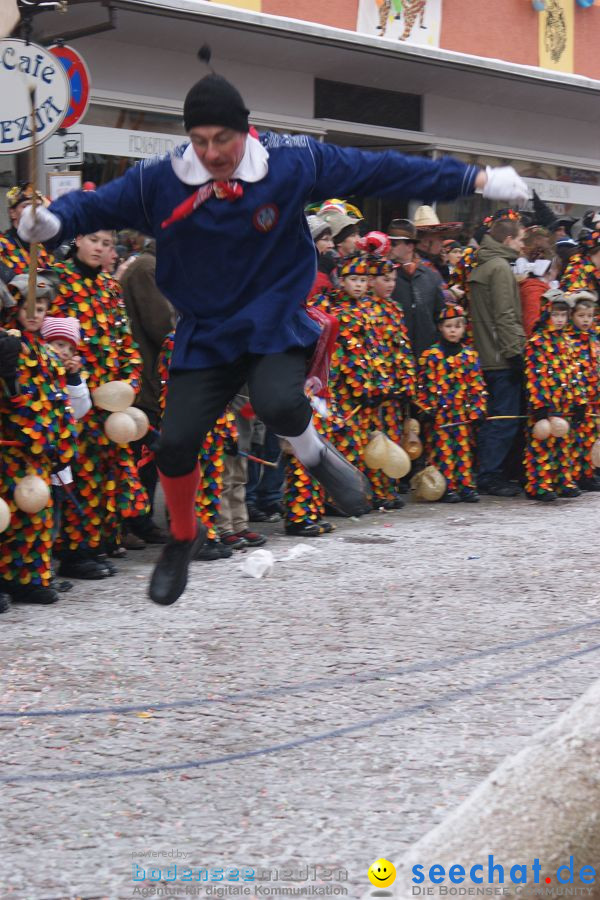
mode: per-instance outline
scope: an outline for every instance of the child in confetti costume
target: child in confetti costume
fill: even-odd
[[[82,514],[72,503],[65,507],[60,545],[61,575],[78,578],[102,578],[115,572],[113,564],[107,559],[106,550],[113,555],[122,555],[120,544],[121,519],[131,519],[149,514],[148,496],[140,482],[132,450],[129,445],[116,445],[105,436],[104,427],[108,412],[94,407],[79,423],[79,458],[72,469]],[[126,381],[138,390],[142,360],[131,335],[123,302],[115,292],[115,282],[100,270],[102,232],[77,237],[73,256],[64,262],[56,263],[52,271],[58,283],[57,295],[52,308],[52,315],[76,317],[79,321],[82,334],[82,355],[91,393],[102,383],[117,380]]]
[[[232,556],[233,551],[221,543],[217,526],[217,518],[224,481],[225,461],[227,446],[236,443],[237,437],[234,414],[228,409],[219,418],[204,440],[199,456],[200,481],[196,494],[195,514],[207,529],[207,539],[205,544],[196,554],[194,558],[198,560],[211,561]],[[162,387],[160,400],[163,411],[167,396],[169,371],[174,343],[174,331],[165,338],[158,364],[158,371]]]
[[[466,327],[465,312],[462,307],[448,305],[439,315],[440,340],[422,354],[419,363],[417,403],[433,421],[427,451],[428,463],[437,467],[446,480],[447,488],[441,502],[479,502],[479,496],[475,490],[473,466],[476,441],[473,426],[485,416],[487,395],[478,356],[474,350],[463,343]]]
[[[384,320],[381,307],[368,296],[368,260],[358,256],[345,260],[339,269],[340,289],[316,299],[314,304],[336,318],[340,326],[337,344],[331,358],[330,371],[331,404],[334,411],[330,421],[330,440],[337,450],[370,479],[374,472],[364,464],[363,454],[376,421],[376,412],[383,401],[393,390],[392,380],[382,345],[382,335]]]
[[[30,203],[34,194],[33,186],[29,183],[24,182],[13,187],[7,192],[6,196],[11,227],[5,232],[0,234],[0,262],[10,270],[13,275],[20,275],[28,272],[30,259],[29,244],[18,236],[17,227],[21,213],[24,207]],[[53,258],[41,244],[38,248],[38,269],[46,269],[52,264]],[[47,202],[39,192],[35,192],[39,203]]]
[[[0,555],[0,577],[3,591],[15,601],[48,604],[55,602],[60,598],[50,584],[52,576],[53,508],[51,494],[47,505],[37,513],[27,513],[17,508],[13,496],[17,482],[29,475],[36,475],[50,486],[52,472],[73,463],[76,444],[75,422],[69,409],[65,373],[56,358],[39,339],[39,332],[55,290],[49,279],[38,275],[34,313],[30,316],[24,308],[28,277],[21,274],[9,284],[18,302],[17,325],[21,330],[21,348],[12,371],[3,368],[2,393],[0,400],[0,432],[2,441],[17,441],[19,446],[3,445],[0,457],[0,494],[10,507],[11,523],[2,536]]]
[[[537,422],[552,416],[565,417],[573,416],[574,424],[580,425],[585,414],[585,393],[582,385],[574,345],[567,330],[570,302],[562,291],[550,288],[543,297],[545,302],[540,318],[525,348],[525,368],[529,415],[525,455],[526,493],[535,500],[552,501],[559,497],[577,497],[582,492],[575,483],[576,473],[571,432],[563,437],[551,436],[542,441],[535,437],[532,430]]]
[[[587,291],[578,291],[567,297],[574,304],[568,334],[575,351],[575,358],[579,373],[579,380],[583,393],[582,402],[586,406],[585,415],[576,417],[581,421],[571,421],[573,454],[574,460],[574,479],[583,491],[600,492],[600,482],[591,459],[591,449],[598,437],[598,431],[595,419],[599,409],[598,405],[600,397],[600,344],[595,319],[597,304],[597,294]]]
[[[383,431],[393,442],[400,444],[402,436],[403,411],[408,410],[408,405],[416,396],[416,367],[405,324],[402,307],[391,299],[396,280],[395,266],[391,261],[376,255],[369,255],[367,269],[369,277],[370,303],[373,327],[377,335],[381,352],[381,404],[373,407],[371,429]],[[404,504],[398,494],[396,480],[390,479],[381,471],[370,471],[370,479],[376,496],[385,508],[401,508]]]
[[[600,230],[583,230],[579,238],[579,251],[570,257],[560,281],[560,288],[568,293],[584,290],[598,293],[600,289]]]

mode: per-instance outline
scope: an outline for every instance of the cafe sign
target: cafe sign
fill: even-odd
[[[32,111],[30,90],[34,88],[34,110],[33,117],[36,143],[41,143],[53,134],[61,125],[69,109],[71,98],[70,83],[64,68],[56,57],[42,47],[19,39],[6,38],[0,41],[0,154],[14,154],[30,149],[32,142]]]

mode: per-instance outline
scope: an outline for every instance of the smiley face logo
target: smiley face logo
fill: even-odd
[[[383,888],[389,886],[395,881],[396,875],[396,871],[394,865],[386,859],[379,858],[371,865],[368,871],[368,876],[372,885]]]

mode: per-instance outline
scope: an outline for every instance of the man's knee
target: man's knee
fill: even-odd
[[[198,450],[194,447],[186,446],[179,443],[175,443],[162,435],[155,453],[156,463],[160,472],[168,477],[177,477],[188,474],[194,469],[198,461]]]
[[[311,410],[310,405],[303,391],[290,392],[270,383],[267,390],[259,390],[251,399],[252,404],[258,418],[272,431],[276,434],[291,436],[301,434],[309,424],[311,416]]]

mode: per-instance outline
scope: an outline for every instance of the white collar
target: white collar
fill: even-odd
[[[248,134],[244,154],[232,177],[246,182],[256,182],[264,178],[268,171],[268,152],[263,146],[258,139]],[[172,156],[172,167],[179,180],[189,185],[200,185],[212,180],[213,178],[197,156],[191,143],[185,147],[181,155]]]

